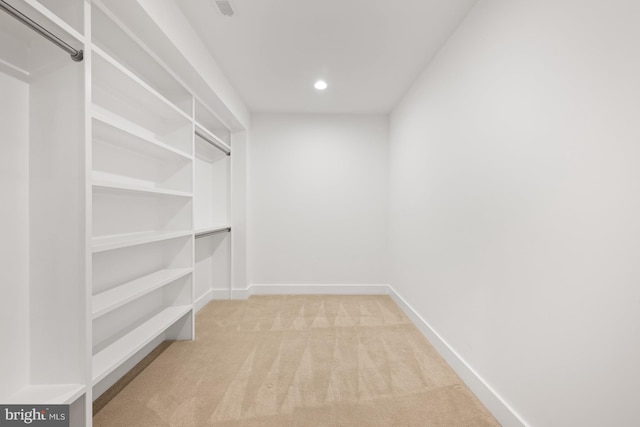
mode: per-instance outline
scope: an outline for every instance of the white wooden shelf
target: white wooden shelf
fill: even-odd
[[[166,269],[158,271],[92,296],[92,315],[94,319],[120,307],[142,296],[171,283],[191,273],[192,268],[184,268],[180,269]]]
[[[158,106],[157,112],[159,116],[167,116],[167,108],[178,114],[187,120],[192,121],[191,117],[160,93],[121,64],[115,59],[97,46],[93,46],[93,51],[96,55],[110,64],[117,69],[120,73],[109,73],[101,77],[106,78],[112,78],[109,82],[109,87],[131,87],[130,83],[135,82],[141,88],[143,88],[146,93],[151,95],[163,105],[163,107]],[[122,77],[126,77],[127,81],[123,81]],[[146,95],[142,93],[138,94],[142,97]]]
[[[118,145],[124,148],[157,158],[170,160],[170,156],[176,156],[188,160],[193,160],[193,156],[157,139],[153,133],[107,110],[96,105],[92,105],[92,116],[94,120],[93,132],[96,139],[103,142],[117,141]]]
[[[155,187],[134,185],[116,182],[103,181],[94,179],[93,184],[94,189],[102,189],[120,191],[143,193],[170,196],[186,197],[188,198],[192,197],[192,193],[188,192],[165,189]]]
[[[94,0],[92,4],[92,40],[100,49],[113,57],[153,87],[188,114],[192,111],[192,97],[184,84],[164,61],[137,35],[135,31],[115,15],[110,9],[114,6],[113,2]]]
[[[184,306],[174,306],[166,308],[139,326],[93,356],[93,384],[96,384],[112,372],[128,359],[161,334],[179,319],[191,310],[191,305]]]
[[[86,388],[83,384],[58,384],[56,385],[33,385],[27,386],[8,398],[1,403],[5,404],[71,404],[81,396],[85,392]]]
[[[193,235],[191,230],[179,230],[177,231],[155,231],[135,233],[96,237],[92,239],[94,253],[151,243]]]
[[[169,144],[185,152],[191,152],[192,142],[191,134],[193,130],[193,119],[153,89],[106,54],[101,55],[94,55],[94,60],[92,66],[92,104],[109,111],[122,118],[126,118],[125,122],[134,123],[137,127],[145,129],[155,139]]]

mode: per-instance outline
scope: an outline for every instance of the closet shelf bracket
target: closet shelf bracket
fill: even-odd
[[[73,61],[78,62],[82,62],[84,55],[83,50],[78,50],[74,48],[30,18],[10,5],[5,0],[0,0],[0,8],[8,14],[17,20],[33,30],[65,51],[70,54]]]

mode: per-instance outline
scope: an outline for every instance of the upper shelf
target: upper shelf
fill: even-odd
[[[93,110],[93,131],[94,139],[104,142],[114,142],[126,149],[156,158],[164,160],[170,160],[177,157],[189,160],[194,159],[191,155],[160,140],[152,133],[108,111],[94,105]]]
[[[117,16],[109,9],[114,6],[112,1],[106,1],[94,0],[92,10],[92,41],[103,51],[110,55],[142,79],[187,114],[191,116],[193,108],[191,94],[171,70],[171,68],[160,59],[155,52],[140,39],[138,32],[130,28]]]
[[[214,134],[227,145],[229,145],[231,141],[231,134],[228,125],[223,122],[218,115],[203,104],[196,98],[195,105],[194,116],[195,120],[201,127]]]
[[[103,190],[122,191],[146,194],[144,193],[170,196],[185,197],[192,198],[192,193],[188,192],[154,187],[144,186],[105,180],[100,180],[100,174],[94,173],[93,186],[95,190]]]
[[[174,12],[180,12],[177,2],[149,1],[139,1],[91,0],[94,5],[104,4],[119,21],[121,26],[133,29],[139,41],[162,63],[167,64],[171,73],[195,98],[215,112],[230,130],[239,131],[247,128],[249,116],[248,111],[241,105],[234,107],[227,104],[217,89],[214,75],[201,54],[207,54],[202,46],[191,45],[198,37],[186,21],[174,18]],[[113,55],[126,64],[125,58],[116,52],[130,49],[119,42],[118,47],[123,47],[114,51]],[[105,37],[110,37],[112,33],[101,31]],[[137,71],[133,66],[132,71]],[[98,30],[92,29],[92,33]]]
[[[188,120],[192,120],[190,116],[179,108],[163,95],[145,81],[132,72],[104,51],[95,46],[92,51],[96,54],[97,62],[94,58],[94,67],[96,67],[94,78],[98,77],[96,83],[105,85],[106,87],[117,90],[120,94],[129,98],[133,98],[139,95],[144,98],[139,102],[145,102],[146,106],[162,117],[171,120],[175,120],[176,113]],[[149,100],[149,94],[154,97],[153,101]],[[144,94],[139,90],[144,88]],[[173,112],[167,112],[168,107]]]
[[[186,153],[191,153],[192,129],[192,118],[186,114],[167,99],[108,55],[96,48],[92,66],[93,85],[92,90],[94,105],[144,129],[156,139],[173,146]]]

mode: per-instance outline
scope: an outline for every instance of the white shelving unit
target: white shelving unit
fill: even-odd
[[[191,109],[173,104],[177,93],[188,99],[189,93],[166,73],[158,79],[158,71],[163,68],[131,38],[132,32],[122,26],[103,3],[95,3],[92,10],[94,47],[92,69],[92,164],[93,285],[92,290],[92,383],[95,398],[118,379],[130,360],[138,360],[156,339],[193,339],[193,334],[193,160],[193,120]],[[114,275],[110,269],[119,269],[122,273]],[[148,76],[155,76],[149,84]]]
[[[92,427],[92,402],[163,340],[189,340],[195,338],[194,312],[217,292],[228,293],[230,286],[230,174],[231,130],[216,113],[198,100],[219,101],[203,77],[189,72],[190,65],[171,47],[165,51],[156,38],[164,32],[155,26],[138,3],[74,0],[47,2],[36,0],[11,0],[12,5],[74,47],[84,50],[84,62],[75,62],[47,40],[0,11],[0,127],[3,133],[0,162],[3,171],[0,192],[3,202],[3,220],[0,224],[0,252],[4,261],[0,281],[8,284],[0,301],[0,404],[71,404],[71,426]],[[161,58],[158,52],[178,65],[178,74]],[[196,95],[192,87],[207,91]],[[191,89],[184,81],[193,78]],[[156,47],[154,52],[144,39]]]
[[[196,311],[203,307],[210,300],[216,298],[231,298],[230,258],[231,254],[230,221],[230,204],[231,148],[228,143],[230,133],[223,123],[210,111],[196,102],[195,115],[196,119],[194,204],[195,244],[195,268],[194,272],[195,288],[195,307]]]
[[[92,74],[93,85],[92,89],[94,109],[98,106],[97,113],[107,111],[113,123],[117,125],[121,123],[124,130],[133,128],[150,139],[160,141],[188,154],[192,153],[192,118],[171,103],[162,95],[107,54],[95,48],[92,68]]]
[[[93,41],[100,46],[101,51],[118,58],[120,64],[130,70],[148,85],[164,95],[172,105],[179,108],[190,117],[193,111],[193,96],[185,87],[171,70],[169,66],[139,37],[135,29],[128,26],[117,13],[112,12],[111,7],[116,6],[109,1],[94,0],[92,9]],[[129,14],[133,12],[130,7],[126,10]]]
[[[86,407],[86,352],[88,327],[84,300],[86,253],[83,224],[85,220],[85,172],[81,154],[84,148],[85,64],[73,62],[67,54],[4,12],[0,11],[0,127],[2,134],[0,153],[2,216],[0,223],[0,246],[2,295],[0,301],[0,403],[7,404],[70,404],[75,417],[71,425],[85,425]],[[84,2],[75,0],[50,4],[29,0],[15,0],[10,4],[76,49],[84,49]]]

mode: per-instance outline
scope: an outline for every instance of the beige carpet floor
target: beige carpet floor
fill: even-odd
[[[228,427],[318,427],[322,426],[377,427],[425,427],[429,426],[464,427],[497,426],[499,425],[388,296],[264,296],[241,301],[215,301],[206,306],[196,317],[196,341],[173,343],[94,416],[95,427],[223,426]]]

